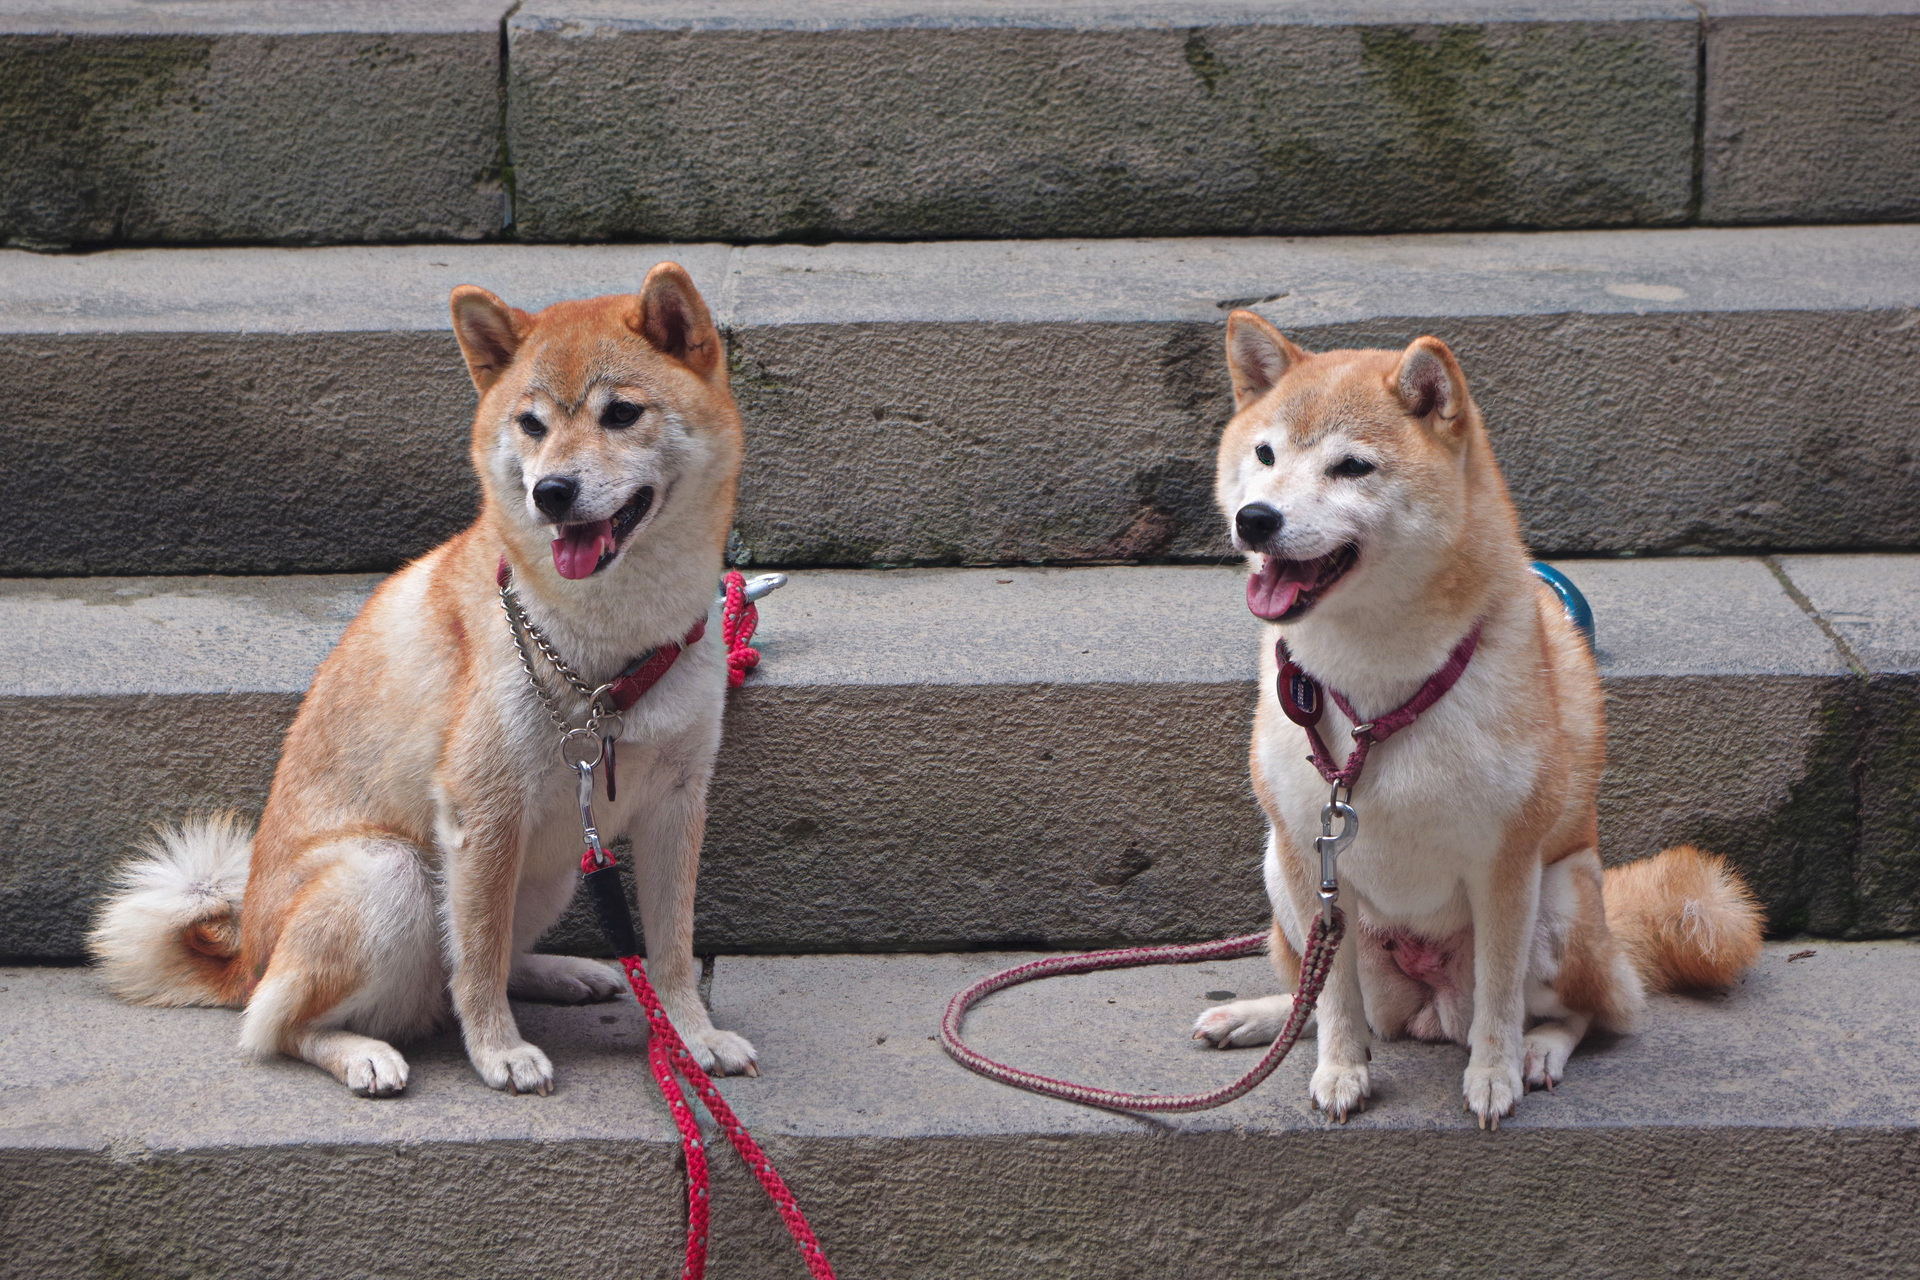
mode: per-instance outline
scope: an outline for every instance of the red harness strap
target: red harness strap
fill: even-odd
[[[1481,636],[1483,624],[1478,621],[1408,703],[1369,722],[1362,722],[1345,696],[1337,690],[1324,690],[1353,724],[1354,747],[1343,767],[1336,764],[1317,726],[1324,713],[1323,686],[1294,661],[1283,637],[1275,641],[1279,670],[1276,681],[1279,701],[1288,718],[1305,729],[1311,746],[1311,761],[1329,786],[1351,790],[1362,770],[1371,747],[1410,725],[1454,686],[1469,664]]]

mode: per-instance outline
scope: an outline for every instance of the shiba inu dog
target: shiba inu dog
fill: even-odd
[[[685,270],[666,262],[651,270],[637,295],[561,303],[530,315],[471,285],[452,293],[453,328],[479,396],[470,447],[484,497],[474,525],[387,579],[318,671],[288,737],[256,835],[223,817],[164,832],[131,867],[91,933],[91,949],[114,990],[143,1004],[244,1006],[240,1042],[255,1055],[292,1054],[328,1071],[359,1095],[386,1096],[406,1087],[409,1067],[392,1044],[457,1018],[472,1065],[492,1088],[545,1095],[554,1075],[547,1055],[521,1037],[508,998],[582,1003],[618,997],[624,978],[601,963],[530,952],[574,893],[583,838],[574,773],[561,762],[555,719],[584,720],[587,702],[537,656],[523,668],[511,602],[581,679],[596,687],[648,651],[676,652],[664,674],[618,721],[618,800],[601,793],[597,818],[603,836],[629,835],[651,977],[674,1024],[705,1068],[756,1075],[756,1051],[740,1036],[715,1029],[699,997],[691,942],[696,871],[727,680],[718,626],[699,632],[714,602],[744,449],[718,329]]]
[[[1350,925],[1318,1007],[1318,1060],[1309,1093],[1328,1117],[1343,1120],[1369,1096],[1369,1034],[1457,1042],[1469,1048],[1463,1101],[1483,1127],[1497,1127],[1529,1088],[1554,1086],[1589,1027],[1630,1030],[1647,990],[1726,986],[1757,958],[1762,920],[1748,889],[1720,860],[1685,846],[1603,874],[1597,847],[1596,794],[1605,752],[1602,697],[1594,659],[1555,594],[1531,572],[1518,521],[1459,362],[1442,341],[1422,336],[1403,351],[1355,350],[1308,354],[1255,314],[1240,310],[1229,317],[1227,349],[1236,410],[1219,444],[1216,496],[1252,569],[1248,605],[1267,622],[1251,759],[1252,783],[1271,827],[1264,874],[1275,917],[1270,955],[1283,983],[1296,985],[1306,929],[1320,906],[1314,841],[1333,790],[1276,690],[1280,646],[1316,687],[1345,697],[1325,699],[1318,728],[1333,762],[1445,672],[1456,680],[1410,724],[1373,746],[1351,795],[1358,830],[1337,868]],[[1291,995],[1224,1003],[1201,1014],[1193,1034],[1219,1047],[1270,1043],[1287,1019]]]

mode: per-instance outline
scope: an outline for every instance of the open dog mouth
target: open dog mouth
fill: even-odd
[[[1292,560],[1269,554],[1261,568],[1250,576],[1247,588],[1248,607],[1255,615],[1268,621],[1285,622],[1304,616],[1333,585],[1353,567],[1359,556],[1358,546],[1348,543],[1325,555],[1309,560]]]
[[[555,567],[562,577],[572,580],[583,579],[603,569],[615,559],[626,542],[654,505],[654,486],[646,485],[637,489],[629,500],[609,518],[597,521],[559,525],[559,536],[551,544]]]

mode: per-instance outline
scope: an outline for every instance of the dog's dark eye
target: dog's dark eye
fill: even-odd
[[[1357,478],[1371,473],[1376,470],[1376,464],[1360,458],[1349,456],[1330,468],[1328,472],[1330,476]]]
[[[535,439],[541,439],[547,432],[547,428],[534,413],[528,412],[520,415],[517,420],[520,429],[528,436]]]
[[[601,414],[601,426],[611,429],[620,429],[632,425],[639,417],[642,411],[641,407],[621,400],[615,400],[608,403]]]
[[[1274,466],[1275,454],[1269,445],[1263,443],[1256,446],[1254,451],[1256,457],[1261,464],[1267,466]]]

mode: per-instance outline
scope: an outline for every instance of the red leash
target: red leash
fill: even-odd
[[[834,1272],[806,1218],[783,1179],[683,1043],[645,973],[631,919],[612,853],[601,848],[595,839],[583,855],[582,870],[600,926],[616,952],[649,1023],[648,1063],[679,1131],[686,1162],[688,1222],[683,1280],[700,1280],[704,1276],[709,1216],[709,1181],[704,1144],[693,1109],[680,1086],[680,1078],[690,1085],[777,1207],[814,1280],[834,1280]]]
[[[585,849],[580,866],[601,930],[625,971],[629,984],[649,1023],[648,1062],[679,1133],[686,1163],[688,1222],[683,1280],[703,1280],[707,1249],[710,1191],[704,1141],[693,1109],[680,1083],[684,1079],[729,1139],[779,1211],[814,1280],[834,1280],[834,1272],[796,1200],[772,1164],[684,1044],[648,979],[613,853],[604,848],[593,819],[596,767],[606,767],[609,800],[614,799],[614,734],[597,735],[604,695],[614,716],[629,709],[670,670],[682,652],[705,637],[705,618],[696,621],[679,643],[668,643],[635,659],[606,685],[591,689],[559,655],[512,596],[510,567],[503,555],[496,573],[504,608],[526,675],[561,731],[562,759],[577,772]],[[730,687],[739,687],[761,656],[749,645],[759,618],[741,573],[727,573],[721,619]],[[535,674],[528,639],[587,702],[590,716],[585,727],[571,729],[554,707]],[[785,581],[781,577],[759,585],[768,591]]]

